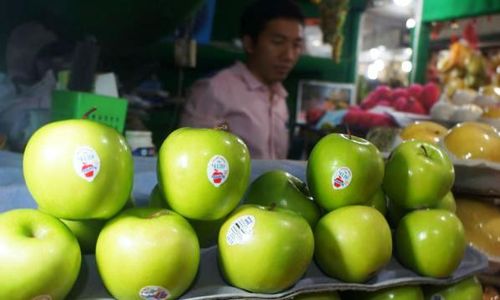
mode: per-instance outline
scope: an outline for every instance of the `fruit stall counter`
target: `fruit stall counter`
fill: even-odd
[[[227,284],[218,271],[217,246],[212,246],[201,250],[200,270],[191,288],[180,299],[243,299],[247,298],[260,299],[285,299],[307,293],[316,293],[337,290],[361,290],[372,291],[387,287],[427,284],[438,285],[454,283],[482,271],[487,268],[488,262],[485,256],[469,246],[459,266],[452,275],[441,279],[421,276],[404,267],[394,258],[370,279],[363,283],[346,283],[325,275],[315,263],[310,264],[306,272],[296,284],[286,290],[271,294],[250,293]],[[36,204],[28,191],[23,176],[22,166],[23,158],[21,154],[4,151],[0,151],[0,212],[6,211],[18,208],[35,208]],[[69,296],[70,299],[111,299],[110,295],[106,290],[97,271],[95,256],[87,254],[83,258],[83,262],[79,277]],[[134,157],[133,197],[136,206],[147,206],[151,192],[157,183],[156,170],[156,158]],[[302,180],[306,180],[306,161],[289,161],[253,160],[250,181],[252,181],[267,171],[279,169],[286,171]]]

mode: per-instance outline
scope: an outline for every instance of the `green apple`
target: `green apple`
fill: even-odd
[[[456,283],[450,285],[440,286],[425,286],[424,289],[425,299],[430,300],[438,299],[439,300],[479,300],[483,299],[483,293],[481,284],[477,278],[473,276],[462,280]]]
[[[225,279],[233,286],[255,293],[273,293],[285,290],[297,282],[307,269],[312,260],[314,248],[314,239],[312,230],[306,220],[298,214],[290,210],[276,207],[267,207],[250,204],[246,204],[238,208],[228,218],[221,228],[219,234],[218,243],[220,268]]]
[[[375,193],[366,204],[378,210],[381,214],[385,216],[387,212],[387,203],[384,191],[380,186]]]
[[[408,213],[414,210],[410,209],[406,209],[400,206],[392,200],[388,199],[387,204],[387,218],[391,227],[392,228],[396,228],[400,220]]]
[[[400,220],[408,213],[416,209],[405,209],[389,199],[387,202],[388,212],[387,217],[392,228],[396,228]],[[456,209],[456,204],[452,193],[450,190],[444,197],[439,200],[435,206],[430,208],[449,210],[448,211],[455,213]]]
[[[454,196],[452,192],[450,190],[444,197],[439,200],[437,204],[434,208],[443,209],[450,211],[450,212],[455,213],[456,211],[456,204]]]
[[[77,239],[80,245],[83,254],[94,254],[97,240],[99,234],[108,219],[89,219],[77,220],[59,219],[71,230]],[[131,195],[125,205],[119,213],[129,208],[135,207],[134,199]]]
[[[392,299],[401,300],[424,300],[424,295],[421,288],[417,285],[411,286],[402,286],[392,287],[381,289],[376,291],[368,292],[361,291],[351,292],[346,293],[342,295],[342,300],[394,300]]]
[[[368,141],[358,137],[342,134],[329,134],[321,139],[314,147],[309,157],[307,168],[307,182],[313,197],[321,207],[328,211],[347,205],[362,204],[366,203],[378,189],[384,176],[384,166],[382,158],[378,150],[373,144]]]
[[[264,173],[253,181],[248,188],[245,199],[245,203],[256,204],[269,207],[272,203],[278,207],[292,210],[304,217],[313,229],[321,214],[320,209],[314,202],[305,183],[294,175],[282,170],[272,170]]]
[[[131,152],[123,136],[118,133],[115,129],[90,120],[65,120],[47,124],[36,131],[29,140],[26,147],[23,160],[23,172],[27,187],[36,202],[41,210],[59,218],[70,219],[106,219],[116,214],[125,204],[132,190],[133,174],[133,161]]]
[[[148,205],[151,207],[164,208],[168,208],[170,209],[167,204],[165,198],[162,193],[160,189],[159,184],[156,184],[150,193]]]
[[[396,252],[398,260],[405,266],[421,275],[426,276],[440,278],[450,276],[456,269],[459,265],[464,255],[466,247],[466,243],[463,225],[456,215],[446,210],[438,209],[426,209],[413,211],[405,215],[400,221],[397,227],[395,235],[395,240]]]
[[[337,292],[333,291],[330,291],[326,292],[320,292],[302,293],[292,298],[294,300],[341,300]]]
[[[107,290],[117,299],[147,299],[150,294],[163,295],[163,299],[177,298],[188,289],[197,274],[200,258],[200,249],[196,235],[190,224],[180,215],[170,210],[153,208],[132,208],[125,211],[108,222],[101,231],[98,238],[96,248],[96,261],[99,273]]]
[[[82,258],[78,242],[69,229],[55,217],[34,209],[15,209],[0,214],[0,299],[64,299],[74,285],[79,273]]]
[[[348,282],[362,283],[367,280],[390,261],[392,252],[392,241],[390,228],[383,215],[376,209],[368,206],[354,205],[336,209],[323,216],[317,224],[314,232],[315,240],[315,260],[319,267],[329,276]]]
[[[198,238],[199,242],[201,248],[207,248],[216,245],[218,237],[219,230],[222,225],[228,216],[226,216],[220,219],[207,221],[190,219],[191,218],[185,218],[191,225],[195,231]],[[158,183],[151,192],[148,205],[149,207],[164,208],[171,210],[172,209],[164,198],[161,192]]]
[[[383,185],[383,189],[389,199],[401,207],[407,209],[414,209],[435,207],[440,199],[442,199],[450,190],[454,182],[455,175],[453,164],[445,152],[433,144],[414,140],[410,141],[405,141],[397,146],[391,154],[386,164]]]
[[[211,247],[217,244],[218,239],[219,231],[222,226],[227,218],[227,216],[223,217],[223,218],[216,220],[205,221],[201,220],[195,220],[186,218],[191,225],[195,231],[199,241],[201,248],[206,248]]]
[[[164,194],[169,205],[174,210],[185,217],[198,220],[215,220],[223,218],[236,208],[243,196],[248,185],[250,176],[250,158],[248,149],[244,142],[236,136],[223,130],[200,128],[180,128],[171,133],[166,139],[160,148],[157,168],[159,185]]]
[[[79,220],[75,220],[59,219],[70,229],[77,239],[80,246],[83,254],[91,254],[95,253],[95,248],[98,236],[102,228],[106,222],[106,220],[96,219]]]

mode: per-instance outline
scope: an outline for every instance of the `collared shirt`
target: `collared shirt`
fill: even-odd
[[[286,101],[287,93],[282,84],[278,83],[270,87],[260,82],[248,69],[243,63],[238,62],[232,66],[219,72],[210,78],[200,80],[194,83],[190,90],[181,119],[181,126],[212,128],[224,121],[228,123],[230,131],[241,138],[249,148],[250,154],[253,159],[285,159],[288,151],[288,131],[287,124],[289,116]]]

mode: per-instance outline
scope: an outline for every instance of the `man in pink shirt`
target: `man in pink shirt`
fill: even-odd
[[[286,101],[287,93],[281,83],[285,79],[296,63],[303,49],[303,15],[294,0],[257,0],[244,11],[241,21],[241,34],[246,57],[246,63],[239,62],[209,78],[198,81],[191,88],[181,119],[181,126],[200,127],[214,127],[223,122],[227,122],[231,132],[241,137],[248,146],[252,159],[285,159],[288,153],[289,135],[287,125],[289,117]]]

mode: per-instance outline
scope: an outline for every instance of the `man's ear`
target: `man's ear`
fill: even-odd
[[[254,52],[254,42],[252,38],[248,35],[244,35],[246,36],[243,36],[243,47],[245,51],[245,52],[250,54]]]

